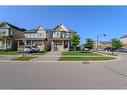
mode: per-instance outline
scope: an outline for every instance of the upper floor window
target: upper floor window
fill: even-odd
[[[9,33],[8,29],[0,29],[0,34],[3,35],[9,35]]]
[[[26,37],[28,37],[28,34],[25,34]]]
[[[43,33],[39,33],[38,32],[37,37],[43,37]]]
[[[57,33],[57,36],[59,36],[59,32],[55,32]]]
[[[63,35],[64,38],[69,38],[70,37],[70,33],[64,32]]]
[[[30,32],[29,37],[32,37],[32,34]]]

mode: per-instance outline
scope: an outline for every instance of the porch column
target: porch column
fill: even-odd
[[[64,51],[64,41],[62,41],[62,51]]]
[[[25,39],[24,41],[24,45],[26,46],[27,45],[27,41]]]
[[[12,50],[12,39],[10,39],[10,46],[9,46]]]
[[[17,42],[17,48],[19,48],[19,39]]]
[[[32,45],[30,46],[33,46],[32,39],[30,44]]]
[[[70,41],[68,41],[68,50],[70,50]]]
[[[4,47],[6,51],[7,47],[7,39],[5,37],[5,45],[4,46],[6,47]]]
[[[42,41],[42,51],[45,51],[45,43],[46,42]]]
[[[51,50],[54,51],[54,42],[52,40],[51,45]]]

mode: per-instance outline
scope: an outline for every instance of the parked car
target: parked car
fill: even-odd
[[[103,49],[105,50],[103,51],[112,51],[112,47],[107,47]]]
[[[89,49],[88,48],[84,48],[85,51],[89,51]]]
[[[39,52],[40,50],[38,47],[34,46],[27,46],[23,47],[23,46],[16,52],[20,52],[31,53]]]
[[[34,52],[39,52],[41,50],[36,46],[32,46],[33,53]]]

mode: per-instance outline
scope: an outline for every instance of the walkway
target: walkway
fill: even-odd
[[[32,60],[33,61],[58,61],[59,58],[62,52],[60,51],[51,51],[46,54],[42,56],[39,56],[39,57]]]

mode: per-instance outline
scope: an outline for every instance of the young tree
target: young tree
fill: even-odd
[[[93,40],[91,38],[87,38],[86,40],[85,47],[89,49],[92,49],[94,45],[93,44]]]
[[[111,42],[112,42],[112,49],[114,50],[119,48],[123,46],[123,43],[119,40],[115,38],[113,38]]]
[[[74,46],[75,51],[76,50],[76,46],[80,44],[80,36],[78,34],[74,33],[74,35],[73,33],[70,41],[72,46]]]
[[[112,53],[113,55],[113,51],[123,46],[123,43],[119,40],[115,38],[113,38],[111,42],[112,42]]]

